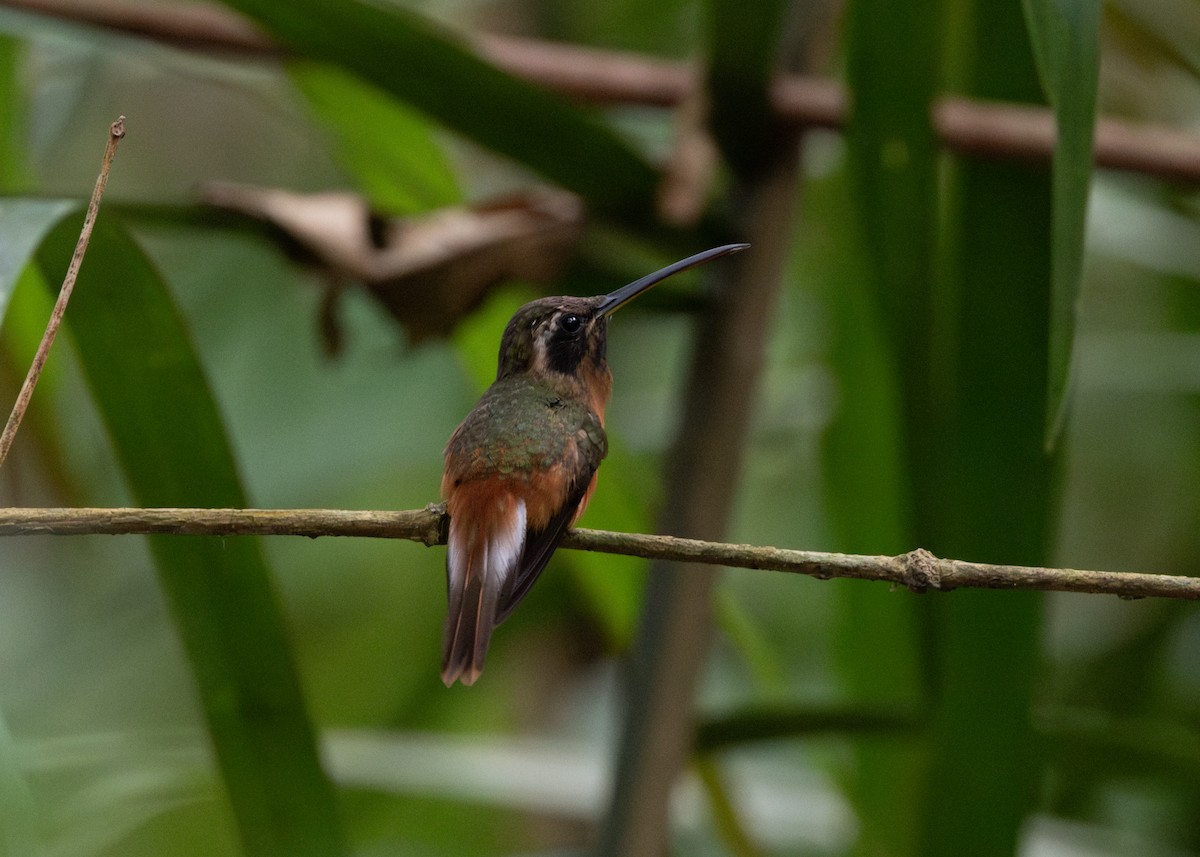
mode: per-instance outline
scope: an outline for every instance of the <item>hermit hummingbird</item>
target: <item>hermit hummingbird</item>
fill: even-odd
[[[729,244],[695,254],[600,297],[545,297],[522,306],[509,321],[501,339],[496,380],[453,433],[446,446],[441,492],[449,517],[447,568],[448,612],[444,632],[442,679],[448,688],[457,680],[469,686],[480,677],[494,627],[507,618],[533,585],[566,532],[585,510],[596,484],[597,468],[607,452],[604,418],[613,380],[605,355],[609,316],[646,290],[678,272],[745,248],[748,244]]]

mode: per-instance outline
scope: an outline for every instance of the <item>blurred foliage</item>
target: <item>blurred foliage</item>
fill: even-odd
[[[280,613],[258,539],[150,538],[149,547],[196,680],[215,754],[247,850],[262,855],[336,854],[344,850],[332,789],[320,766]],[[111,217],[98,225],[89,246],[89,266],[81,271],[73,310],[87,323],[72,326],[84,373],[135,500],[145,506],[243,507],[247,504],[222,426],[191,344],[159,275],[136,245]],[[63,221],[44,241],[39,258],[48,281],[58,281],[62,259],[69,259],[75,243],[73,218]]]
[[[199,209],[193,188],[213,179],[308,191],[350,188],[387,214],[410,214],[552,180],[583,196],[593,218],[564,292],[595,293],[704,242],[737,201],[720,175],[704,226],[669,231],[654,220],[656,169],[675,127],[668,111],[635,106],[586,109],[513,79],[473,56],[459,35],[483,28],[688,59],[723,45],[705,79],[720,93],[717,136],[742,173],[776,141],[761,115],[771,55],[711,37],[709,27],[754,34],[785,17],[822,73],[848,81],[858,106],[845,135],[805,134],[801,202],[784,289],[776,312],[730,540],[874,554],[923,546],[960,558],[1192,574],[1200,551],[1200,209],[1190,188],[1084,170],[1093,93],[1101,112],[1192,127],[1200,117],[1195,48],[1200,6],[1187,0],[1112,1],[1100,22],[1099,91],[1090,91],[1098,3],[894,4],[856,0],[832,19],[819,4],[733,4],[511,1],[385,4],[235,1],[294,51],[284,63],[183,50],[0,7],[0,388],[11,402],[42,328],[112,118],[130,117],[84,281],[0,484],[10,505],[243,504],[267,507],[415,508],[436,498],[444,440],[491,377],[502,323],[534,290],[518,282],[497,291],[446,340],[415,345],[364,293],[349,287],[339,302],[346,345],[337,361],[323,357],[319,329],[327,279],[291,261],[263,232]],[[372,540],[6,539],[0,565],[0,855],[211,855],[268,852],[255,837],[291,828],[315,854],[335,852],[343,832],[354,854],[557,854],[590,844],[610,776],[620,670],[640,608],[643,562],[564,552],[496,639],[487,674],[476,687],[445,690],[436,678],[444,596],[442,551]],[[719,624],[697,703],[701,763],[678,794],[675,849],[684,854],[930,855],[1200,855],[1200,617],[1190,605],[997,592],[914,595],[869,585],[732,570],[716,598]],[[687,287],[623,313],[608,342],[616,389],[607,417],[613,446],[584,525],[642,532],[655,526],[661,458],[675,433],[694,338]],[[941,154],[926,119],[929,100],[942,92],[1055,105],[1065,141],[1053,166],[975,161]],[[1060,400],[1068,418],[1053,456],[1042,445]],[[306,724],[312,719],[336,796],[326,790]]]
[[[433,137],[429,124],[411,109],[337,68],[298,60],[289,67],[292,79],[319,121],[327,127],[333,139],[331,149],[375,211],[384,214],[413,214],[456,203],[462,198],[451,166]]]
[[[1092,146],[1099,68],[1099,23],[1101,11],[1099,2],[1058,3],[1053,0],[1023,0],[1029,37],[1046,96],[1054,109],[1059,133],[1053,161],[1052,241],[1052,271],[1048,392],[1047,446],[1055,446],[1066,414],[1070,364],[1074,343],[1075,316],[1082,271],[1087,206],[1092,170]]]

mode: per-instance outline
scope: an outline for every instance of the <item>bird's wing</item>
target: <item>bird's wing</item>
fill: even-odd
[[[607,453],[607,440],[601,420],[592,411],[584,410],[579,419],[579,427],[570,442],[567,467],[574,472],[566,494],[566,501],[544,526],[527,532],[523,552],[515,574],[507,579],[497,607],[497,624],[507,618],[528,592],[543,570],[571,524],[581,514],[593,488],[597,469]]]
[[[580,503],[586,494],[595,472],[594,468],[575,481],[564,506],[555,514],[544,528],[527,531],[522,556],[514,574],[508,575],[498,603],[495,621],[497,625],[506,619],[523,599],[541,574],[575,516]]]

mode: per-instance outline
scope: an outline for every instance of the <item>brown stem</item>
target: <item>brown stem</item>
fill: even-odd
[[[696,75],[690,66],[634,54],[483,34],[473,39],[481,54],[509,73],[582,101],[672,107],[684,101],[695,87]],[[273,58],[281,50],[247,20],[219,7],[68,0],[0,0],[0,6],[93,25],[186,48]],[[1055,142],[1053,115],[1045,109],[944,97],[934,107],[934,127],[943,145],[951,151],[991,158],[1023,158],[1049,162]],[[1102,118],[1097,124],[1093,153],[1097,166],[1186,183],[1200,182],[1200,137],[1161,125]],[[838,82],[809,76],[783,75],[772,88],[771,101],[779,118],[804,126],[841,130],[848,114],[848,95]]]
[[[12,446],[18,429],[27,409],[61,323],[84,257],[119,141],[125,136],[124,116],[120,116],[117,121],[111,124],[100,171],[88,206],[83,225],[77,244],[48,323],[11,413],[0,437],[0,466],[4,462]]]
[[[756,236],[750,248],[733,261],[734,273],[717,291],[712,307],[701,320],[680,430],[670,455],[667,496],[662,518],[662,528],[697,538],[721,539],[732,509],[764,359],[765,333],[777,302],[790,234],[789,224],[796,197],[797,146],[780,145],[781,155],[755,181],[743,182],[742,234]],[[641,623],[628,669],[629,705],[619,752],[618,774],[602,834],[601,855],[658,855],[666,853],[668,807],[672,786],[690,752],[695,690],[711,630],[711,598],[717,571],[686,566],[694,558],[676,557],[655,564],[648,583]]]

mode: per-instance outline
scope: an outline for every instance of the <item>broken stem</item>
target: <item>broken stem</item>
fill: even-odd
[[[118,143],[125,133],[124,124],[125,116],[120,116],[117,121],[110,125],[108,140],[103,157],[100,172],[90,200],[77,244],[48,323],[11,413],[0,437],[0,466],[4,462],[13,444],[17,431],[29,405],[35,388],[64,315],[87,247],[107,181]]]

